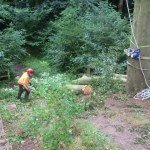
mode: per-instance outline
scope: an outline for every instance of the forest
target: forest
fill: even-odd
[[[149,21],[150,23],[149,11],[150,3],[148,0],[142,3],[142,0],[0,0],[0,150],[125,150],[148,150],[150,147],[150,105],[149,100],[134,99],[133,96],[138,92],[149,87],[150,78],[149,73],[150,68],[149,61],[150,55],[149,46],[150,40]],[[130,48],[136,52],[140,47],[140,55],[137,59],[131,53],[131,57],[124,51]],[[30,80],[29,85],[18,83],[25,72]],[[23,98],[24,94],[30,96],[27,100]],[[23,93],[21,98],[19,95],[21,88]],[[33,76],[31,76],[29,71],[33,71]]]

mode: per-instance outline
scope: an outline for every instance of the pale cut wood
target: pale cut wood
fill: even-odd
[[[76,84],[79,85],[77,84],[81,85],[85,85],[90,84],[94,81],[98,79],[100,79],[100,77],[99,76],[95,77],[89,77],[85,75],[84,75],[80,78],[72,81],[72,84]]]
[[[97,76],[93,76],[89,77],[85,75],[84,75],[80,78],[72,81],[72,84],[81,85],[88,85],[92,83],[94,81],[98,81],[96,80],[101,79],[104,77]],[[127,75],[114,74],[114,76],[112,78],[115,80],[120,80],[124,82],[128,81],[127,80]]]
[[[81,90],[87,85],[66,85],[67,89],[68,89],[79,94],[84,92]]]

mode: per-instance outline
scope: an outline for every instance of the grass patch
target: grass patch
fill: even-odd
[[[119,150],[119,148],[114,145],[110,144],[112,142],[110,142],[108,137],[104,134],[102,133],[91,124],[88,122],[83,120],[79,120],[73,125],[72,129],[74,134],[74,136],[76,140],[75,142],[70,146],[76,148],[73,150],[78,149],[82,149],[82,148],[86,150],[88,149],[89,150],[103,150],[107,149],[112,150]],[[76,144],[78,143],[79,145]]]
[[[31,136],[36,137],[40,137],[42,140],[44,150],[52,150],[68,148],[74,150],[78,149],[85,150],[117,149],[116,147],[110,144],[106,136],[102,134],[96,129],[90,125],[86,122],[80,123],[74,125],[73,122],[76,118],[80,117],[84,110],[84,103],[77,100],[77,96],[71,92],[66,89],[66,85],[70,83],[70,77],[66,74],[54,74],[54,70],[50,68],[47,62],[39,60],[35,58],[30,58],[29,60],[27,59],[24,64],[26,68],[32,67],[35,71],[35,76],[31,79],[32,83],[30,96],[31,100],[27,103],[22,103],[15,99],[18,91],[17,85],[12,88],[1,88],[0,95],[0,112],[2,116],[4,122],[5,128],[8,128],[7,132],[7,136],[11,143],[15,147],[20,144],[22,140]],[[105,96],[116,91],[122,90],[120,82],[119,84],[117,81],[115,85],[109,81],[107,86],[107,80],[99,82],[104,84],[98,88],[94,87],[95,91],[89,98],[87,102],[86,108],[89,110],[93,110],[94,107],[98,107],[103,106]],[[15,103],[17,108],[15,112],[11,112],[5,108],[6,106]],[[116,114],[106,114],[110,117]],[[76,132],[75,128],[79,129],[79,133]],[[112,86],[113,90],[109,90]],[[79,148],[77,147],[77,143],[79,144]],[[43,72],[44,69],[47,72]],[[14,81],[17,83],[17,80]]]
[[[32,68],[34,71],[34,75],[39,76],[41,73],[46,72],[52,74],[56,74],[56,69],[55,69],[50,66],[49,65],[47,61],[39,59],[35,57],[29,57],[25,59],[23,65],[25,66],[25,70],[29,68]]]
[[[133,108],[138,109],[142,109],[142,107],[138,105],[134,104],[130,105],[127,105],[128,108]]]
[[[113,96],[113,100],[124,101],[128,100],[128,96],[121,93]]]
[[[150,122],[150,121],[143,113],[139,112],[135,114],[135,118],[144,122]]]
[[[106,112],[102,114],[105,118],[111,118],[116,115],[116,112],[114,112],[106,111]]]
[[[104,96],[105,95],[107,96],[114,93],[122,93],[122,94],[126,92],[125,84],[121,81],[117,80],[113,80],[111,77],[111,76],[108,75],[108,76],[98,79],[98,80],[93,82],[94,91],[97,93],[98,93]]]
[[[124,132],[124,127],[121,125],[117,125],[113,126],[115,127],[117,132]]]
[[[136,112],[135,114],[135,112],[131,115],[126,117],[127,121],[133,125],[142,125],[150,123],[150,121],[144,114],[140,112]]]
[[[138,144],[149,144],[150,142],[150,123],[148,124],[142,125],[133,127],[131,130],[131,131],[138,132],[140,135],[135,139],[135,143]]]
[[[25,113],[29,112],[29,110],[30,108],[31,110],[33,102],[27,103],[22,103],[14,98],[10,98],[10,100],[7,96],[7,98],[0,101],[0,113],[3,120],[5,131],[6,135],[8,139],[12,145],[14,149],[19,145],[21,144],[21,140],[22,142],[28,135],[25,131],[20,125],[20,122],[24,122],[25,114]],[[12,105],[10,104],[15,104],[16,106],[16,111],[12,111],[7,108],[8,105]]]
[[[123,94],[127,91],[126,90],[125,86],[123,82],[118,80],[113,80],[111,76],[108,75],[108,76],[101,78],[93,82],[92,85],[94,93],[93,93],[91,101],[92,100],[93,100],[95,104],[96,107],[100,107],[104,106],[104,100],[108,97],[112,97],[109,95],[113,95],[115,93],[119,93],[120,97],[116,97],[120,100],[127,100],[127,97]]]

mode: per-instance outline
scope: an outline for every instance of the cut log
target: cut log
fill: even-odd
[[[70,90],[78,94],[90,95],[92,92],[92,88],[90,86],[86,85],[67,85],[66,87]]]
[[[67,89],[68,89],[75,92],[80,93],[82,92],[82,88],[87,85],[66,85]]]
[[[73,84],[82,85],[86,85],[90,84],[94,81],[95,81],[101,78],[102,77],[97,76],[97,77],[92,76],[94,77],[89,77],[85,75],[84,75],[80,78],[72,81]]]
[[[121,77],[115,77],[114,75],[113,80],[119,80],[125,83],[127,82],[127,78]]]
[[[119,74],[114,74],[115,78],[116,77],[126,78],[127,80],[127,75]]]
[[[69,84],[71,85],[66,85],[67,89],[71,90],[72,91],[77,93],[78,94],[90,95],[92,93],[92,89],[89,85],[94,81],[99,80],[97,79],[102,79],[103,77],[98,76],[88,77],[85,75],[80,78],[76,80],[73,80],[72,83],[76,85]],[[111,78],[114,80],[120,80],[124,82],[125,84],[127,80],[127,75],[113,74],[115,75]]]
[[[81,85],[88,85],[92,83],[94,81],[98,81],[96,80],[101,79],[104,77],[96,76],[88,77],[85,75],[84,75],[80,78],[72,81],[72,84]],[[120,80],[124,82],[128,81],[127,80],[127,75],[113,74],[115,75],[111,78],[115,80]]]
[[[115,74],[114,73],[113,80],[120,80],[124,82],[125,84],[127,81],[127,75]]]

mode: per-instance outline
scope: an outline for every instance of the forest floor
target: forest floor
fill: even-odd
[[[125,95],[114,95],[105,99],[104,106],[93,111],[87,111],[83,114],[83,118],[88,121],[92,123],[95,127],[105,134],[111,139],[111,143],[116,145],[117,147],[119,146],[121,150],[150,150],[150,100],[143,100],[145,101],[139,100],[130,99]],[[8,145],[12,143],[15,145],[12,145],[13,150],[42,150],[40,147],[41,143],[41,139],[36,138],[27,136],[25,132],[20,128],[19,123],[24,122],[24,117],[26,113],[31,111],[32,105],[36,105],[37,106],[41,103],[43,103],[42,99],[38,99],[32,101],[25,104],[18,101],[10,102],[8,103],[0,100],[0,106],[5,107],[11,114],[4,113],[3,117],[3,124],[0,118],[0,150],[9,150]],[[7,139],[10,139],[9,143]],[[20,69],[21,66],[17,67]],[[20,135],[19,137],[16,135]]]
[[[105,106],[101,109],[96,111],[95,115],[88,117],[88,120],[97,128],[102,132],[109,136],[108,137],[112,139],[113,143],[119,146],[121,150],[150,150],[150,100],[143,100],[145,101],[139,100],[129,99],[124,101],[118,100],[113,100],[109,98],[105,100]]]
[[[0,150],[12,150],[12,148],[10,144],[9,143],[9,142],[6,138],[3,125],[2,119],[0,117]]]
[[[86,120],[90,121],[94,126],[102,132],[106,134],[111,140],[111,142],[117,146],[122,150],[150,150],[150,100],[143,100],[145,101],[139,100],[130,99],[126,100],[118,100],[115,95],[113,98],[107,98],[105,101],[105,106],[100,109],[95,110],[93,115],[92,111],[90,115],[89,116],[90,111],[86,117]],[[16,147],[13,147],[14,150],[41,150],[40,148],[39,141],[33,137],[26,137],[21,143],[21,144]],[[10,123],[5,126],[4,124],[4,128],[7,136],[7,132],[11,132],[8,130],[13,130],[13,134],[15,132],[21,132],[21,134],[25,134],[24,131],[20,131],[18,127]],[[8,143],[6,143],[6,150],[8,150],[7,147]],[[5,149],[1,147],[0,150],[5,150]],[[39,103],[38,99],[35,103]],[[2,129],[1,125],[0,128]]]

